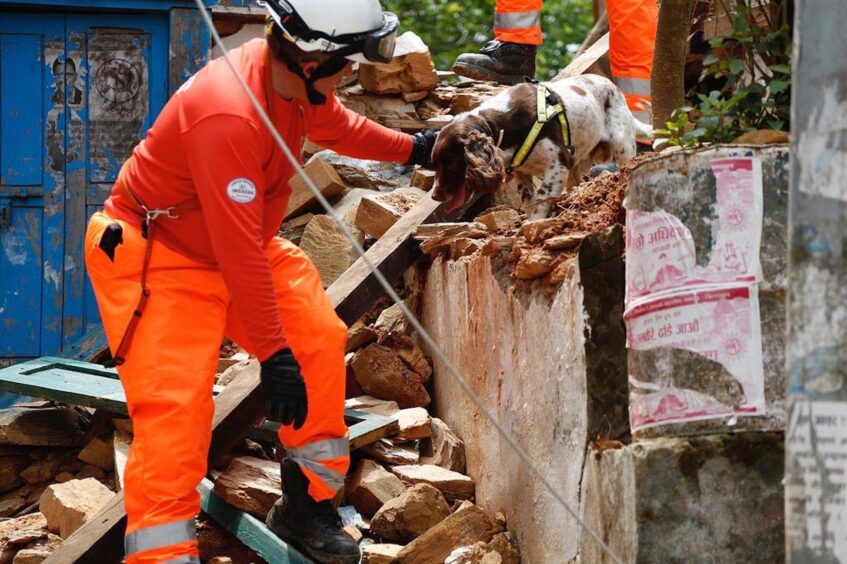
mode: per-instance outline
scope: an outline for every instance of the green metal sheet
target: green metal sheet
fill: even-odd
[[[70,404],[94,408],[101,408],[114,413],[127,414],[125,395],[115,370],[84,362],[54,357],[41,357],[0,370],[0,391],[9,392],[52,400]]]
[[[220,525],[267,561],[276,564],[308,564],[312,562],[284,542],[272,532],[260,521],[254,517],[229,505],[214,493],[213,489],[214,485],[210,480],[204,479],[198,487],[201,499],[201,509]]]

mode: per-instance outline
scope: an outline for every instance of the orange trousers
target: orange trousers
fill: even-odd
[[[497,40],[504,42],[538,45],[542,45],[542,34],[540,22],[542,0],[495,0],[495,9],[494,32]]]
[[[206,471],[214,405],[212,392],[220,345],[225,334],[248,351],[252,350],[241,324],[230,307],[230,298],[220,272],[154,242],[148,273],[149,300],[123,363],[118,369],[135,433],[125,473],[125,504],[128,517],[126,544],[128,564],[160,562],[200,562],[193,522],[200,508],[196,488]],[[265,248],[275,282],[276,296],[288,344],[300,364],[306,385],[309,404],[308,418],[299,431],[284,426],[278,434],[289,456],[296,460],[310,480],[309,494],[318,501],[333,497],[340,488],[349,465],[347,429],[343,419],[345,375],[344,352],[347,328],[334,312],[314,265],[296,245],[277,237]],[[110,347],[115,351],[140,296],[139,277],[146,243],[137,227],[97,212],[88,225],[85,242],[85,259]],[[105,228],[113,222],[122,225],[124,242],[116,248],[113,261],[98,246]]]
[[[606,8],[609,20],[609,55],[612,78],[624,94],[630,109],[636,118],[644,123],[652,124],[651,98],[651,79],[655,41],[658,19],[658,8],[656,0],[606,0]]]

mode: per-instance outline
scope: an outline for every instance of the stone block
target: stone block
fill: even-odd
[[[115,494],[93,477],[82,480],[77,479],[60,484],[50,485],[44,492],[39,501],[39,509],[46,518],[48,527],[51,531],[58,533],[62,538],[66,538],[91,518]]]
[[[424,383],[429,381],[432,373],[432,368],[429,360],[414,340],[406,334],[394,332],[389,334],[380,340],[380,344],[389,348],[396,353],[405,364],[413,371],[420,376]],[[405,316],[401,319],[405,322]]]
[[[388,541],[403,544],[410,542],[446,518],[451,512],[443,495],[439,490],[426,483],[421,483],[413,486],[397,497],[386,502],[374,516],[371,522],[371,531]]]
[[[0,457],[0,493],[4,493],[14,489],[22,485],[23,483],[21,472],[31,464],[31,459],[25,453],[20,455],[4,456]]]
[[[427,192],[433,187],[435,179],[435,171],[422,168],[416,167],[412,173],[411,182],[411,186],[415,187]]]
[[[419,201],[427,194],[423,191],[414,187],[403,187],[391,192],[364,196],[358,207],[354,224],[360,230],[375,238],[379,238]]]
[[[401,480],[371,460],[361,460],[350,480],[347,488],[346,499],[352,505],[361,513],[367,515],[372,515],[377,512],[384,503],[403,493],[406,489]]]
[[[398,555],[403,546],[395,544],[370,544],[362,546],[362,564],[394,564],[397,560]]]
[[[429,394],[424,387],[422,378],[416,373],[407,368],[398,355],[388,348],[377,344],[371,344],[357,353],[353,359],[351,364],[357,380],[365,392],[378,398],[396,401],[401,408],[415,407],[426,407],[431,401]]]
[[[365,395],[345,400],[345,408],[363,411],[376,414],[388,416],[394,415],[400,409],[395,401],[385,400]]]
[[[443,493],[446,499],[450,501],[471,499],[475,491],[475,483],[470,477],[433,465],[407,465],[405,466],[396,466],[391,469],[403,482],[410,485],[424,483],[431,485]]]
[[[311,219],[304,231],[300,244],[301,248],[313,262],[319,273],[324,287],[328,287],[348,269],[356,261],[352,245],[332,217],[328,215],[317,215]]]
[[[79,459],[87,463],[98,467],[106,471],[110,471],[114,469],[114,450],[112,436],[102,438],[98,437],[91,440],[82,450],[79,454]]]
[[[376,94],[391,94],[432,90],[437,86],[438,80],[428,47],[418,36],[411,31],[407,31],[397,38],[394,55],[390,62],[364,65],[359,66],[359,81],[366,91]]]
[[[586,458],[582,490],[581,512],[588,525],[608,542],[613,552],[624,562],[785,562],[784,540],[783,435],[779,433],[745,433],[736,435],[714,435],[686,438],[663,438],[643,440],[620,449],[595,452]],[[579,561],[587,563],[612,562],[592,539],[583,532]]]
[[[60,450],[56,449],[48,453],[46,457],[40,459],[33,462],[24,469],[21,473],[21,477],[27,484],[36,484],[50,481],[58,474],[62,472],[76,472],[81,469],[84,465],[82,461],[78,459],[78,450]]]
[[[363,325],[351,329],[348,333],[348,338],[345,347],[345,353],[354,352],[363,347],[377,340],[378,334],[374,329],[368,326]]]
[[[419,461],[423,464],[433,464],[458,473],[464,473],[466,464],[463,441],[439,418],[431,418],[431,439],[422,443],[422,455]]]
[[[243,456],[234,458],[226,469],[216,480],[214,488],[215,493],[231,505],[248,513],[264,517],[282,494],[280,472],[280,466],[278,462]]]
[[[489,542],[497,531],[497,527],[479,506],[468,503],[420,536],[402,549],[397,557],[400,564],[430,564],[436,562],[443,562],[456,549],[479,542]]]
[[[327,199],[331,202],[348,188],[331,165],[319,158],[312,158],[304,167],[305,173]],[[298,173],[289,180],[289,185],[292,191],[285,214],[285,218],[294,217],[310,211],[323,211],[317,199]]]
[[[420,454],[417,448],[412,444],[398,444],[398,442],[391,439],[381,439],[361,448],[361,451],[366,455],[376,460],[392,466],[401,465],[411,465],[420,463]]]
[[[85,438],[83,421],[81,415],[75,410],[71,408],[37,408],[14,407],[0,410],[0,445],[9,445],[82,447]]]
[[[35,549],[25,549],[18,552],[15,556],[12,564],[39,564],[45,560],[50,556],[51,552],[45,550]]]
[[[482,223],[489,231],[496,232],[504,231],[514,227],[521,221],[521,215],[516,209],[509,208],[488,211],[474,219],[474,222]]]
[[[401,410],[394,414],[399,423],[399,433],[393,438],[402,441],[408,441],[427,438],[431,437],[431,419],[425,408],[411,408]]]

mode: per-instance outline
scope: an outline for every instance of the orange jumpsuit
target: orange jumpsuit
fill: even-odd
[[[650,107],[650,83],[653,54],[658,17],[657,0],[606,0],[606,9],[609,17],[610,33],[609,57],[613,80],[623,92],[635,117],[645,123],[653,123]],[[542,0],[495,0],[494,35],[499,41],[535,45],[542,45],[542,32],[540,22]],[[560,16],[567,17],[567,13]]]
[[[161,217],[154,221],[155,234],[147,277],[150,297],[119,372],[135,434],[125,474],[125,502],[128,519],[126,540],[127,562],[199,562],[193,525],[200,504],[196,486],[205,474],[214,405],[211,393],[220,344],[225,334],[262,360],[289,346],[301,366],[310,406],[303,428],[282,427],[279,434],[289,456],[296,460],[310,481],[309,492],[316,501],[332,498],[341,486],[350,461],[343,417],[346,326],[335,314],[312,263],[297,246],[276,236],[290,196],[288,181],[294,173],[224,61],[216,59],[196,74],[173,96],[124,167],[103,212],[94,215],[86,233],[85,259],[111,350],[115,351],[140,296],[140,272],[146,245],[139,228],[143,214],[121,186],[123,182],[147,208],[166,208],[197,197],[200,208],[174,219]],[[413,144],[410,136],[386,129],[344,108],[332,94],[322,107],[281,98],[270,87],[270,61],[265,41],[260,38],[232,51],[231,57],[254,94],[265,107],[293,154],[299,154],[304,136],[319,144],[353,157],[399,162],[407,161]],[[106,228],[116,222],[123,228],[123,239],[111,258],[98,246]]]

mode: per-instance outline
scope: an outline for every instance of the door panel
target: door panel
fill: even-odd
[[[82,257],[83,230],[90,216],[101,207],[113,184],[123,163],[143,136],[166,101],[168,22],[166,14],[147,14],[143,15],[91,15],[67,16],[68,57],[76,62],[80,70],[77,87],[81,92],[78,105],[69,103],[68,139],[67,220],[67,246],[66,265],[73,260],[69,257]],[[95,323],[99,323],[99,317],[82,260],[65,270],[65,310],[64,323],[65,345],[69,345]]]
[[[127,15],[27,13],[0,11],[0,243],[0,366],[37,356],[56,354],[100,320],[84,268],[83,239],[88,218],[103,205],[121,166],[167,100],[169,14],[165,11]]]
[[[0,21],[0,172],[0,315],[0,363],[7,364],[19,359],[42,354],[46,350],[58,350],[61,343],[62,279],[64,236],[64,102],[62,88],[64,76],[64,19],[60,16],[4,13]]]

